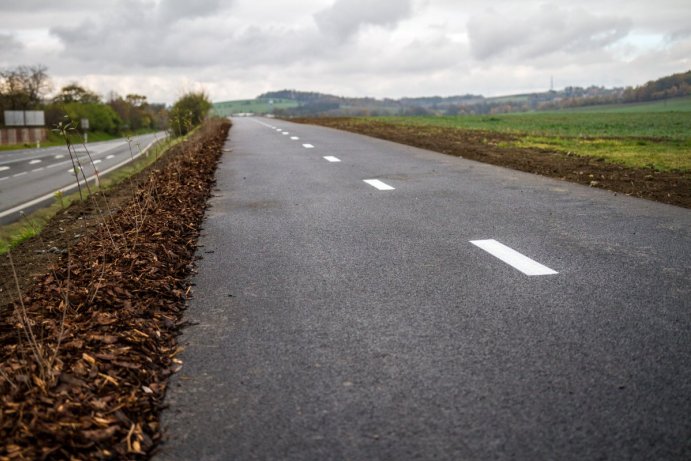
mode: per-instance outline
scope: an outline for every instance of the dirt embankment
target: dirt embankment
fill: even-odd
[[[299,118],[291,121],[325,126],[349,131],[477,161],[557,178],[569,181],[675,205],[691,208],[691,172],[661,172],[650,169],[636,169],[606,162],[596,158],[539,149],[510,147],[506,145],[519,139],[520,135],[506,134],[496,132],[427,126],[411,126],[372,121],[363,122],[357,119],[341,118]]]
[[[168,378],[176,366],[177,345],[175,339],[180,327],[199,229],[213,182],[214,173],[229,127],[228,121],[208,121],[191,139],[176,147],[147,171],[108,193],[71,207],[53,219],[41,236],[12,251],[14,270],[6,256],[0,257],[4,282],[0,311],[0,459],[146,459],[160,439],[159,416]],[[12,273],[16,271],[23,295],[20,301],[7,304],[17,294]]]

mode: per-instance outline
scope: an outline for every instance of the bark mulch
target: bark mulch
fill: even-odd
[[[350,118],[324,117],[295,119],[290,121],[326,126],[353,132],[482,162],[561,179],[590,186],[679,206],[691,208],[691,172],[664,172],[643,168],[631,168],[611,163],[595,158],[539,149],[511,147],[506,145],[519,139],[520,134],[507,134],[488,131],[426,126],[411,126],[374,121],[365,122]]]
[[[129,200],[108,199],[103,194],[85,203],[77,214],[91,217],[82,221],[83,235],[75,235],[70,229],[66,238],[57,237],[42,246],[57,245],[54,266],[31,283],[19,299],[0,309],[0,460],[29,459],[147,459],[161,438],[159,418],[168,378],[178,366],[176,337],[182,324],[181,315],[187,299],[196,243],[219,157],[230,125],[227,121],[214,120],[206,123],[194,136],[156,163],[129,194]],[[58,215],[54,228],[60,229],[75,224]],[[3,278],[14,278],[9,264],[3,264]],[[101,209],[96,220],[88,209]],[[40,262],[32,270],[40,272]],[[19,248],[12,256],[22,255]]]

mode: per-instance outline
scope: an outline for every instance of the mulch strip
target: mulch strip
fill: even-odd
[[[182,324],[181,318],[189,290],[189,282],[199,230],[214,181],[214,174],[229,127],[228,121],[215,120],[206,123],[195,135],[160,161],[137,183],[134,194],[114,208],[102,195],[88,201],[77,214],[89,215],[84,206],[100,208],[99,219],[82,220],[83,234],[76,240],[72,232],[62,242],[52,269],[35,280],[19,299],[0,311],[0,460],[29,459],[148,459],[161,437],[159,418],[168,378],[178,366],[176,337]]]
[[[629,195],[684,207],[691,208],[691,172],[662,172],[651,169],[637,169],[611,163],[595,158],[539,149],[507,147],[505,143],[520,140],[520,135],[487,131],[427,126],[414,126],[388,123],[368,120],[365,124],[362,120],[348,118],[293,118],[291,121],[325,126],[353,132],[495,165],[556,178]]]

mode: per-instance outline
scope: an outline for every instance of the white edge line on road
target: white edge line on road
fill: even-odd
[[[492,239],[486,240],[476,240],[469,242],[480,248],[513,267],[528,276],[543,275],[551,275],[559,273],[537,262],[501,243]]]
[[[73,189],[77,189],[77,184],[72,184],[72,185],[64,187],[45,195],[19,205],[7,210],[0,212],[0,218],[7,216],[54,197],[56,192],[67,192]],[[99,175],[104,175],[116,169],[121,167],[146,153],[156,142],[160,141],[160,139],[155,139],[150,143],[138,154],[132,157],[128,157],[126,160],[103,171],[99,172]],[[96,175],[92,175],[91,177],[87,178],[87,182],[96,180]]]
[[[324,156],[323,158],[329,162],[340,162],[342,161],[338,158],[334,156]]]
[[[311,144],[303,144],[303,147],[307,149],[310,149],[315,147]]]
[[[395,188],[377,179],[367,179],[362,181],[378,189],[383,191],[388,190],[395,190]]]

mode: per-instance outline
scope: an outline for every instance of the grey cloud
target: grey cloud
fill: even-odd
[[[0,33],[0,60],[6,60],[15,55],[23,49],[24,45],[16,39],[13,35],[9,34],[4,34]]]
[[[192,19],[211,15],[219,11],[222,5],[220,0],[162,0],[158,8],[160,19],[164,21],[170,21],[174,22],[183,19]]]
[[[576,53],[600,49],[617,41],[627,35],[631,27],[631,21],[626,18],[610,16],[595,16],[581,8],[573,9],[566,9],[553,5],[544,5],[532,16],[509,16],[492,11],[480,16],[473,17],[468,24],[468,35],[473,56],[481,61],[497,57],[514,57],[518,59],[531,59],[557,52]]]
[[[314,18],[321,32],[342,41],[353,35],[364,25],[388,26],[394,26],[401,20],[410,16],[412,11],[411,0],[383,0],[379,1],[363,0],[337,0],[332,6],[315,14]]]

